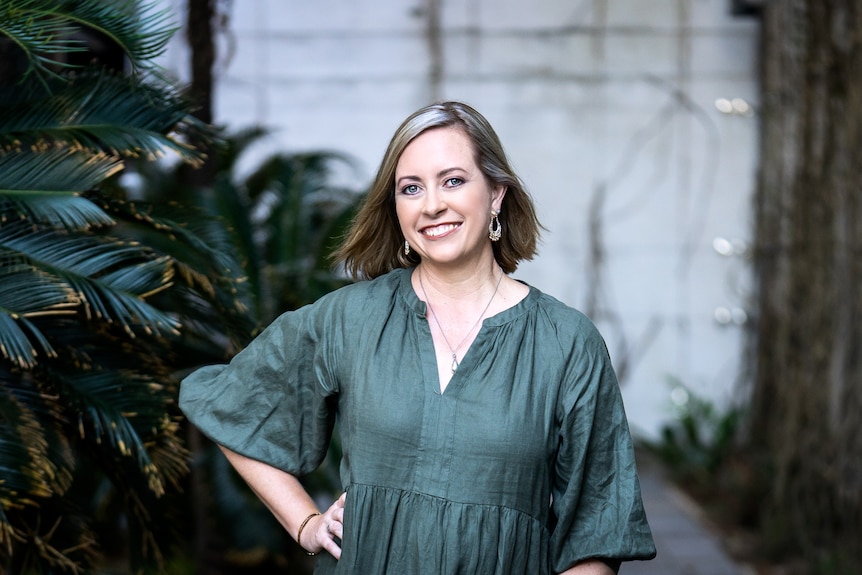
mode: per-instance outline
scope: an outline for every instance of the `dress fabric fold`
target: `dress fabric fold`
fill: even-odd
[[[325,296],[313,304],[282,315],[227,365],[203,367],[182,381],[179,405],[191,422],[214,441],[234,451],[302,477],[323,462],[336,422],[343,452],[339,476],[347,493],[341,561],[325,553],[317,559],[316,574],[541,575],[559,573],[590,557],[628,560],[652,558],[656,552],[643,508],[631,439],[619,389],[604,341],[586,316],[532,287],[524,301],[485,320],[444,392],[439,391],[436,358],[424,305],[412,289],[409,269],[398,269],[373,280],[353,284]]]

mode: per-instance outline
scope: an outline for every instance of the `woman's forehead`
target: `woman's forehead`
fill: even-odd
[[[396,165],[396,172],[421,168],[430,169],[441,164],[457,164],[461,167],[475,166],[475,151],[471,139],[463,130],[457,128],[445,127],[427,130],[415,138],[405,147]]]

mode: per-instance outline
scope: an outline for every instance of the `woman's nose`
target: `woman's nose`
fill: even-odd
[[[443,197],[440,191],[435,189],[429,189],[426,193],[423,208],[426,214],[431,215],[437,215],[446,210],[447,206]]]

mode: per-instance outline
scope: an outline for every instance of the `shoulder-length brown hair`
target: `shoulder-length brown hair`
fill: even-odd
[[[499,216],[503,228],[502,238],[493,244],[494,257],[506,274],[515,271],[519,262],[532,259],[536,253],[541,227],[531,198],[520,179],[512,169],[497,135],[487,120],[474,108],[459,102],[444,102],[427,106],[414,113],[403,122],[392,137],[368,194],[354,219],[343,243],[333,254],[335,264],[343,264],[345,270],[355,279],[377,277],[399,267],[412,267],[419,263],[419,257],[413,252],[406,256],[403,251],[404,239],[397,218],[395,204],[395,171],[400,156],[411,141],[424,132],[433,128],[450,127],[462,130],[472,142],[476,164],[492,186],[503,185],[506,190]]]

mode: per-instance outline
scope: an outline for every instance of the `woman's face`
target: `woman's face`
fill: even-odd
[[[396,212],[403,235],[424,262],[442,265],[476,265],[485,257],[493,257],[487,230],[492,210],[499,211],[505,191],[503,186],[491,186],[475,163],[472,143],[463,131],[456,128],[435,128],[422,133],[408,144],[400,157],[395,170],[395,200]]]

